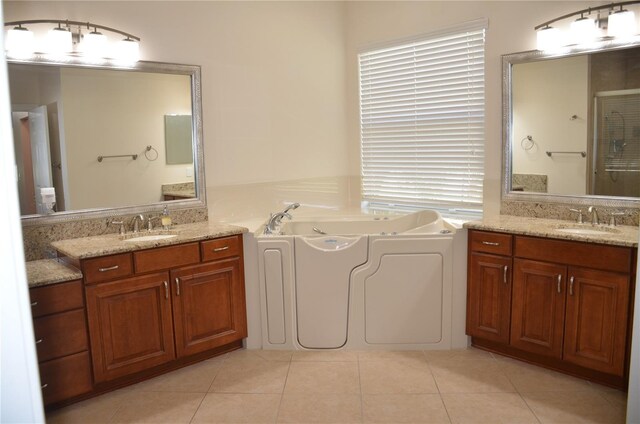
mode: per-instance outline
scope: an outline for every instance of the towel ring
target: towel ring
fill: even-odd
[[[522,139],[521,142],[521,147],[525,150],[530,150],[534,147],[535,143],[535,142],[532,137],[533,136],[528,135]]]
[[[151,145],[147,145],[144,154],[148,161],[153,161],[157,160],[159,155],[157,150],[153,147]],[[149,152],[151,151],[155,152],[155,157],[151,158],[149,156]]]

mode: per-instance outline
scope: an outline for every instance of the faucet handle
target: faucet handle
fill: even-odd
[[[119,225],[119,233],[120,235],[124,235],[126,232],[125,228],[124,221],[120,221],[113,220],[109,222],[109,225]]]
[[[583,211],[580,209],[569,209],[569,211],[574,212],[578,214],[577,221],[577,223],[583,224]]]
[[[612,226],[617,226],[616,217],[617,216],[624,216],[627,214],[623,212],[613,212],[610,214],[610,218],[609,225]]]

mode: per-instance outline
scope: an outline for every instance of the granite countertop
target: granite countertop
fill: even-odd
[[[571,221],[504,215],[486,216],[482,220],[466,222],[463,228],[482,230],[504,232],[508,233],[543,237],[621,246],[638,247],[639,233],[638,227],[632,226],[621,226],[612,227],[604,225],[596,226],[595,229],[600,230],[597,234],[575,234],[557,231],[562,228],[576,228],[588,230],[594,228],[591,224],[579,224]]]
[[[180,197],[187,197],[191,198],[196,197],[195,194],[195,190],[193,189],[189,189],[181,190],[177,189],[175,190],[171,190],[163,191],[163,195],[175,196]]]
[[[148,241],[127,241],[117,234],[112,234],[55,241],[50,244],[59,252],[73,259],[83,259],[107,255],[178,244],[240,234],[247,232],[247,228],[213,222],[206,221],[197,223],[178,225],[172,227],[170,233],[177,236],[167,239]],[[165,231],[154,231],[150,233],[142,231],[135,236],[141,236],[168,233]],[[128,233],[126,237],[132,237],[132,233]]]
[[[29,287],[35,287],[58,283],[81,279],[83,277],[80,271],[55,259],[45,259],[26,262],[27,279]]]

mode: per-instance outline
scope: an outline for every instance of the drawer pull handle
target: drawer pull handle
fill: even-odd
[[[495,242],[482,241],[482,244],[492,246],[499,246],[500,244],[501,243]]]
[[[103,268],[98,268],[99,272],[104,272],[118,269],[119,267],[119,265],[114,265],[114,266]]]
[[[180,282],[179,278],[175,278],[176,286],[177,290],[176,291],[177,296],[180,296]]]
[[[32,302],[31,303],[31,307],[34,307],[38,305],[38,302],[36,301]]]
[[[570,278],[569,293],[572,297],[574,294],[573,290],[574,282],[574,276],[571,276]]]
[[[562,275],[560,274],[558,274],[557,279],[557,293],[561,293],[561,287]]]
[[[167,281],[163,281],[164,286],[165,290],[165,299],[169,299],[169,298],[168,282]]]
[[[503,283],[506,284],[507,284],[507,279],[508,267],[506,264],[503,269]]]
[[[44,339],[42,338],[41,338],[35,341],[37,342],[34,343],[38,344],[42,343]]]
[[[46,383],[42,385],[41,384],[41,389],[43,390],[47,388],[48,386],[48,384]]]
[[[213,252],[217,252],[224,251],[229,249],[229,246],[223,246],[225,247],[215,248],[214,247]]]

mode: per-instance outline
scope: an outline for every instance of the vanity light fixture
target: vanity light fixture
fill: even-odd
[[[7,32],[5,50],[8,57],[18,59],[27,59],[35,55],[41,54],[58,56],[65,55],[91,61],[111,59],[121,64],[133,64],[139,60],[139,46],[140,38],[120,30],[88,22],[48,19],[42,20],[29,20],[6,22],[5,26],[14,27]],[[40,24],[53,24],[58,25],[50,30],[44,38],[38,44],[33,32],[26,28],[25,25],[38,25]],[[124,37],[117,43],[110,43],[106,36],[98,30],[108,31]],[[90,31],[83,35],[83,29]]]
[[[608,39],[622,39],[639,35],[634,12],[622,8],[634,4],[640,4],[640,0],[634,0],[607,4],[589,8],[566,14],[538,25],[534,28],[537,32],[537,49],[546,51],[555,50],[568,44],[580,45],[590,43],[600,37]],[[578,16],[571,24],[568,36],[564,36],[560,30],[551,26],[552,23]],[[608,14],[600,18],[600,11],[608,10]],[[598,12],[597,19],[589,16],[594,12]],[[607,29],[606,38],[604,34],[603,29]]]

